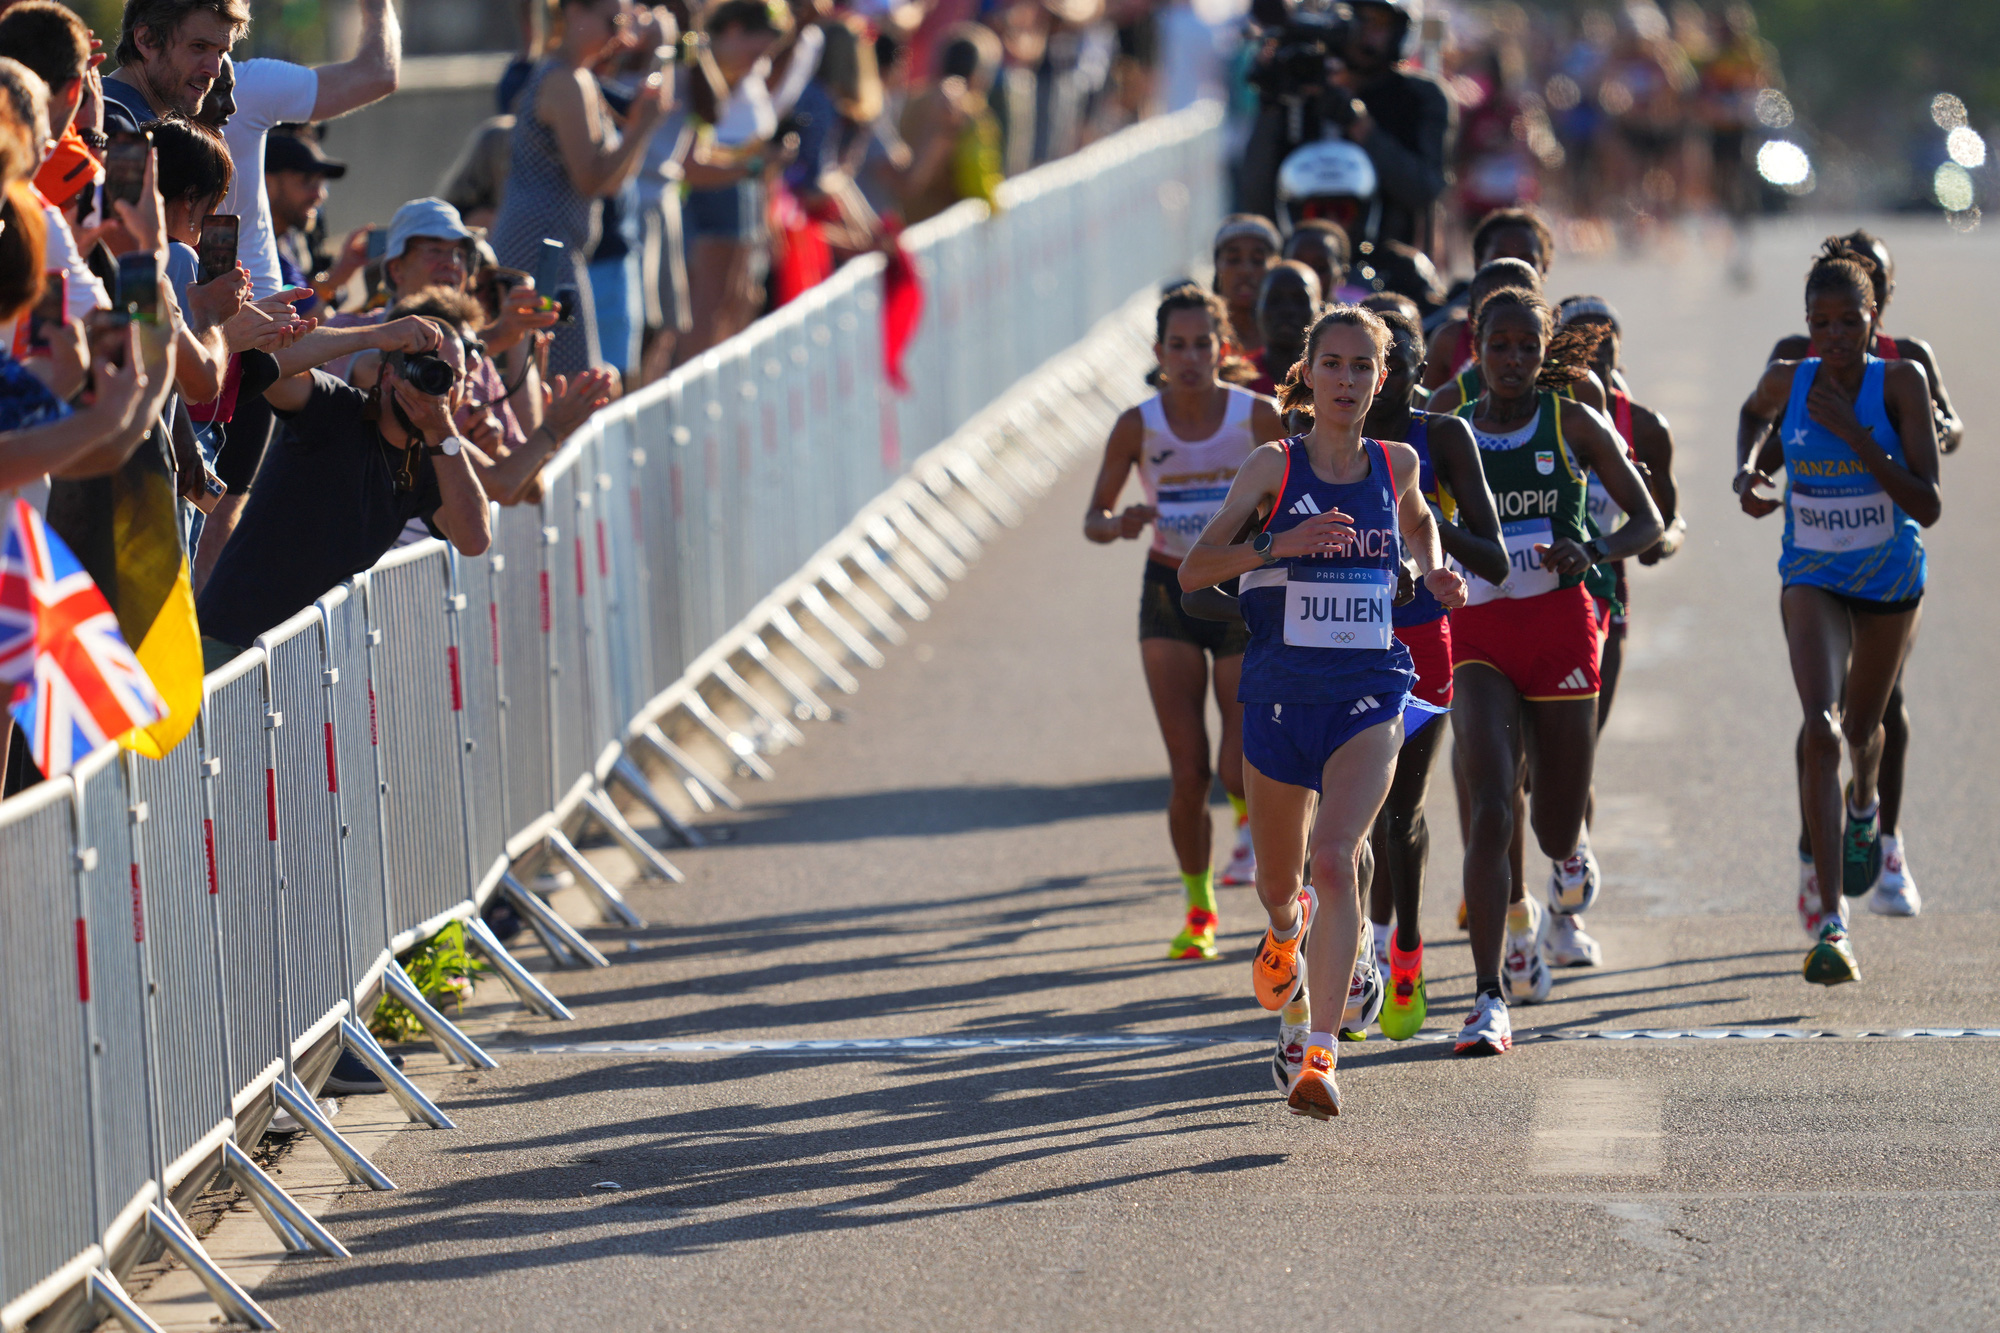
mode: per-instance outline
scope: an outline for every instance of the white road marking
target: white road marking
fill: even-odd
[[[1180,1048],[1219,1045],[1266,1045],[1274,1039],[1270,1035],[1172,1033],[1160,1034],[952,1035],[925,1037],[820,1039],[682,1040],[640,1040],[562,1043],[538,1042],[514,1046],[489,1046],[494,1053],[520,1055],[727,1054],[770,1053],[846,1053],[895,1052],[948,1054],[969,1050],[1112,1049]],[[1942,1028],[1849,1030],[1774,1028],[1649,1029],[1639,1030],[1562,1030],[1516,1033],[1515,1045],[1582,1040],[1643,1043],[1672,1040],[1739,1041],[1822,1039],[1892,1041],[1971,1038],[2000,1039],[2000,1028]],[[1426,1044],[1454,1040],[1456,1033],[1434,1028],[1417,1033],[1411,1041]],[[1367,1056],[1386,1048],[1372,1042],[1363,1048],[1343,1047],[1343,1056]]]
[[[1549,1081],[1536,1091],[1530,1172],[1543,1175],[1650,1175],[1659,1172],[1663,1094],[1659,1083],[1642,1079],[1566,1078]]]

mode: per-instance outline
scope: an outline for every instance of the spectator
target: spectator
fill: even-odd
[[[689,188],[681,210],[686,243],[691,327],[676,355],[684,361],[746,327],[762,306],[762,281],[757,269],[766,245],[765,146],[777,131],[779,115],[765,82],[769,57],[785,36],[789,11],[752,0],[718,0],[703,15],[702,32],[709,60],[696,70],[711,77],[722,100],[706,143],[698,141],[685,169]]]
[[[464,400],[467,329],[416,317],[368,327],[316,330],[274,357],[280,378],[266,393],[283,424],[234,533],[197,599],[209,669],[344,580],[367,569],[393,546],[409,518],[419,518],[464,554],[480,555],[490,543],[488,504],[451,416]],[[314,368],[362,349],[425,355],[385,365],[376,388],[364,392]],[[442,395],[419,392],[409,376],[426,362],[442,361],[451,385]]]
[[[967,198],[991,199],[1000,179],[999,126],[987,102],[1000,62],[1000,43],[990,30],[975,24],[963,24],[951,30],[939,56],[939,82],[912,98],[902,114],[900,131],[912,154],[913,168],[903,190],[903,214],[911,225],[922,221]]]
[[[590,69],[618,40],[626,17],[623,0],[563,0],[561,38],[550,54],[535,66],[518,97],[506,191],[493,227],[493,246],[502,264],[534,272],[544,238],[564,245],[568,280],[577,288],[576,320],[559,328],[550,353],[550,370],[574,376],[601,360],[585,262],[598,242],[600,198],[618,190],[637,170],[654,130],[671,106],[671,84],[658,72],[643,81],[624,126],[615,123]]]
[[[490,228],[497,215],[506,182],[515,118],[511,115],[499,115],[482,122],[468,138],[457,159],[440,179],[436,194],[457,209],[469,227]]]
[[[162,273],[175,304],[172,316],[178,354],[177,387],[193,403],[208,403],[220,394],[228,356],[219,327],[238,314],[249,294],[247,274],[239,269],[202,284],[197,249],[202,222],[227,194],[233,173],[227,149],[217,134],[175,113],[146,123],[140,129],[152,138],[157,161],[158,185],[163,205],[168,258]]]
[[[172,110],[192,118],[219,75],[228,51],[247,31],[250,20],[248,0],[127,0],[116,53],[117,69],[103,81],[106,130],[136,133],[140,125]]]
[[[48,159],[35,179],[45,221],[46,240],[42,266],[46,272],[63,274],[66,286],[66,317],[80,320],[96,309],[111,305],[103,283],[91,272],[61,206],[89,188],[102,165],[77,134],[74,123],[90,72],[92,36],[88,28],[67,8],[50,0],[25,0],[10,7],[0,18],[0,56],[17,60],[47,85],[46,124],[51,147],[40,155]]]
[[[281,287],[290,289],[311,288],[314,294],[296,304],[300,314],[312,314],[322,302],[331,302],[366,261],[367,229],[360,229],[347,240],[334,267],[321,273],[309,239],[328,196],[327,182],[345,177],[348,165],[327,157],[312,137],[275,132],[267,138],[265,150],[265,191],[276,239]]]

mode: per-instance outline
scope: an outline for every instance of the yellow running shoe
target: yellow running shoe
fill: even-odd
[[[1392,938],[1390,949],[1389,988],[1377,1023],[1383,1035],[1393,1041],[1404,1041],[1415,1035],[1422,1027],[1427,1014],[1427,1003],[1422,964],[1423,948],[1421,939],[1416,950],[1406,953],[1396,946]]]
[[[1323,1121],[1339,1115],[1339,1095],[1334,1076],[1334,1061],[1332,1053],[1325,1047],[1315,1045],[1308,1048],[1302,1067],[1293,1082],[1288,1095],[1288,1109],[1293,1115],[1308,1116]]]
[[[1297,933],[1289,940],[1279,941],[1268,927],[1253,963],[1253,989],[1259,1003],[1268,1010],[1275,1012],[1283,1008],[1302,982],[1297,952],[1308,930],[1316,907],[1316,895],[1308,885],[1297,897],[1300,923]]]
[[[1219,957],[1214,935],[1220,919],[1217,914],[1196,908],[1188,911],[1184,928],[1169,945],[1169,960],[1213,960]]]

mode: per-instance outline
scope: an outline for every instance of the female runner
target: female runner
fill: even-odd
[[[1899,822],[1910,721],[1899,675],[1884,715],[1884,745],[1879,779],[1881,863],[1870,890],[1847,886],[1849,892],[1867,891],[1869,910],[1887,916],[1915,916],[1922,904],[1908,865]],[[1964,427],[1944,386],[1931,346],[1922,339],[1892,337],[1881,330],[1882,317],[1895,288],[1893,259],[1884,241],[1863,229],[1827,239],[1822,248],[1823,254],[1846,253],[1868,270],[1876,297],[1877,317],[1872,339],[1875,355],[1885,360],[1903,359],[1918,362],[1927,374],[1940,451],[1950,455],[1962,442]],[[1799,843],[1802,896],[1814,900],[1818,894],[1803,808]],[[1781,340],[1773,351],[1771,360],[1797,360],[1817,354],[1809,337],[1794,335]],[[1802,729],[1795,755],[1802,770],[1804,760],[1804,733]],[[1779,465],[1773,456],[1767,470]]]
[[[1805,725],[1805,758],[1799,786],[1817,874],[1818,903],[1800,898],[1801,921],[1816,940],[1802,967],[1806,980],[1827,986],[1860,979],[1843,912],[1842,880],[1867,888],[1880,859],[1877,790],[1887,700],[1915,638],[1927,569],[1919,528],[1937,522],[1941,508],[1935,423],[1927,377],[1915,361],[1883,361],[1869,354],[1878,313],[1871,275],[1850,256],[1823,253],[1808,274],[1805,294],[1809,332],[1819,357],[1770,364],[1741,413],[1736,492],[1745,511],[1762,518],[1781,503],[1755,491],[1772,478],[1747,460],[1776,422],[1787,475],[1786,522],[1780,566],[1782,614]],[[1852,779],[1843,803],[1839,775],[1843,739],[1852,761]]]
[[[1497,504],[1511,567],[1504,584],[1474,581],[1468,605],[1453,616],[1454,734],[1473,806],[1463,871],[1478,995],[1455,1045],[1461,1054],[1499,1054],[1511,1048],[1511,1023],[1501,981],[1503,941],[1515,1000],[1528,1004],[1545,999],[1551,981],[1540,956],[1541,912],[1531,898],[1509,907],[1515,798],[1525,760],[1530,790],[1530,823],[1541,849],[1552,861],[1551,906],[1572,913],[1587,910],[1598,884],[1579,852],[1594,759],[1599,663],[1595,608],[1581,582],[1589,567],[1646,551],[1663,531],[1656,508],[1615,434],[1595,412],[1553,391],[1580,376],[1594,337],[1577,329],[1552,340],[1552,311],[1535,294],[1507,288],[1486,298],[1474,321],[1484,388],[1479,398],[1459,410],[1472,426],[1486,479]],[[1630,517],[1610,536],[1590,537],[1586,531],[1587,472],[1601,474],[1611,497]]]
[[[1280,1010],[1300,986],[1300,943],[1306,939],[1311,1028],[1305,1059],[1287,1094],[1292,1113],[1323,1118],[1339,1113],[1333,1034],[1342,1019],[1360,940],[1358,861],[1390,783],[1404,735],[1436,713],[1409,693],[1415,679],[1409,652],[1392,634],[1390,609],[1405,540],[1424,584],[1447,608],[1463,603],[1464,581],[1442,565],[1435,525],[1419,491],[1419,461],[1410,446],[1364,439],[1361,424],[1386,374],[1387,328],[1373,312],[1342,305],[1321,316],[1307,336],[1306,355],[1287,378],[1282,406],[1314,413],[1310,431],[1255,451],[1230,487],[1229,495],[1179,569],[1183,589],[1200,589],[1241,575],[1241,605],[1252,635],[1238,693],[1245,705],[1245,777],[1258,862],[1257,889],[1271,922],[1253,965],[1253,989],[1265,1009]],[[1265,521],[1251,542],[1231,544],[1246,522],[1260,515]],[[1310,851],[1312,889],[1300,883]]]
[[[1169,946],[1170,959],[1213,959],[1218,918],[1213,883],[1210,790],[1216,768],[1238,814],[1240,855],[1248,856],[1249,837],[1244,812],[1240,709],[1237,686],[1248,629],[1189,617],[1181,609],[1173,572],[1222,502],[1231,480],[1256,445],[1284,435],[1273,403],[1218,380],[1232,328],[1220,297],[1188,283],[1167,293],[1157,311],[1155,352],[1162,376],[1158,396],[1122,414],[1111,431],[1083,533],[1098,544],[1138,538],[1149,524],[1155,530],[1142,585],[1139,634],[1143,667],[1170,762],[1169,830],[1186,892],[1186,924]],[[1211,769],[1205,702],[1211,681],[1222,722],[1219,752]],[[1133,469],[1138,470],[1147,502],[1112,511]]]
[[[1431,508],[1444,551],[1464,569],[1496,585],[1506,580],[1509,560],[1471,431],[1459,419],[1413,410],[1426,348],[1419,324],[1398,311],[1383,314],[1393,339],[1388,355],[1388,374],[1363,427],[1371,438],[1406,441],[1419,457],[1421,495]],[[1375,868],[1370,894],[1373,942],[1379,965],[1389,980],[1378,1024],[1384,1036],[1401,1042],[1420,1030],[1427,1012],[1419,915],[1428,849],[1425,803],[1433,758],[1444,728],[1430,726],[1405,739],[1388,797],[1372,834]],[[1447,608],[1420,583],[1412,602],[1392,609],[1395,636],[1410,650],[1418,679],[1413,691],[1419,699],[1445,710],[1452,702],[1451,628]]]

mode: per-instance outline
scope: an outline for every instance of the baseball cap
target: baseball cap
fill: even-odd
[[[265,172],[290,171],[320,175],[330,179],[341,179],[348,170],[347,164],[326,157],[316,141],[296,136],[273,133],[267,137],[265,153]]]
[[[474,235],[464,224],[456,207],[434,196],[410,201],[401,206],[392,218],[384,259],[401,258],[410,240],[418,238],[432,238],[468,242],[474,240]]]

